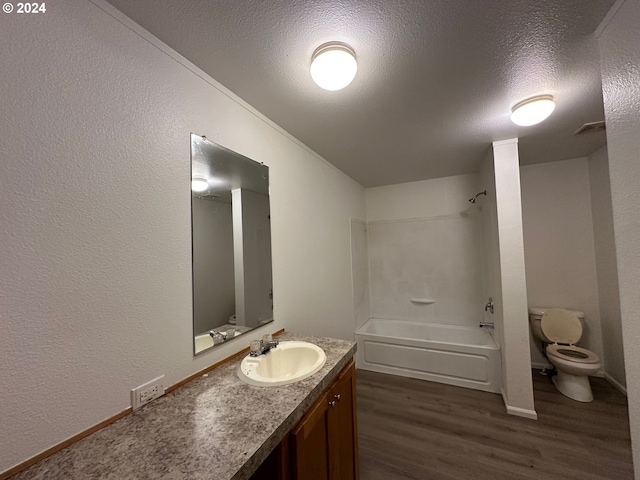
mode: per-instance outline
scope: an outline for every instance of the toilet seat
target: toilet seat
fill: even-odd
[[[586,364],[595,364],[600,362],[599,357],[594,352],[577,346],[567,345],[551,344],[546,349],[547,354],[560,359],[567,361]]]

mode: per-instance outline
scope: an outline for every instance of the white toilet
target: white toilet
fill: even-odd
[[[560,392],[571,399],[581,402],[593,402],[593,396],[589,382],[588,376],[597,373],[601,367],[600,360],[595,353],[575,345],[581,338],[583,329],[580,319],[585,317],[582,312],[557,308],[530,308],[530,323],[535,336],[547,345],[545,350],[549,361],[557,368],[557,375],[553,377],[553,383]]]

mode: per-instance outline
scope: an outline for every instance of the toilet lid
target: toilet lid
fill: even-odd
[[[545,312],[541,319],[541,329],[545,336],[554,343],[575,344],[580,340],[582,333],[582,326],[577,316],[568,310],[560,309],[550,309]]]
[[[559,358],[578,363],[594,364],[599,362],[599,357],[594,352],[580,347],[553,344],[548,346],[546,350],[547,354]]]

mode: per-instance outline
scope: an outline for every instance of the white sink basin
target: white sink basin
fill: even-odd
[[[321,369],[326,361],[326,354],[321,348],[311,343],[298,341],[284,341],[265,354],[255,357],[248,356],[243,359],[237,376],[246,383],[256,386],[279,386],[297,382],[309,377]]]

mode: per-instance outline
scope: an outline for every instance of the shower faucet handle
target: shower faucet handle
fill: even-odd
[[[486,311],[484,312],[489,311],[492,315],[494,312],[494,306],[492,297],[489,297],[488,302],[485,306],[484,310]]]

